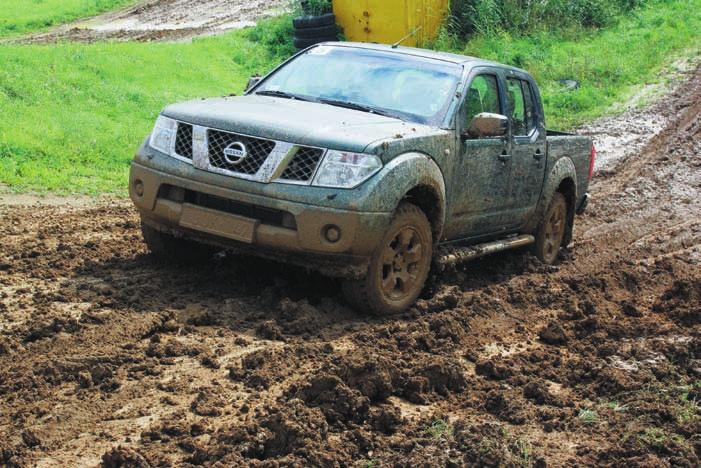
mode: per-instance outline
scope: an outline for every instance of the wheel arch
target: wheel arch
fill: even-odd
[[[545,181],[540,202],[528,227],[527,232],[531,232],[535,231],[542,220],[555,192],[562,192],[566,199],[568,207],[568,227],[565,234],[565,240],[567,244],[571,241],[573,224],[578,190],[577,181],[577,174],[575,166],[571,158],[564,156],[557,160],[549,171]]]
[[[432,234],[435,240],[439,239],[443,229],[445,216],[443,203],[440,196],[434,187],[427,185],[418,185],[406,193],[400,202],[407,201],[419,207],[426,216],[431,226]]]
[[[410,152],[399,156],[393,159],[386,165],[380,186],[382,189],[376,192],[378,206],[382,205],[389,211],[394,211],[402,201],[408,201],[419,207],[424,213],[430,222],[434,239],[436,243],[441,237],[445,223],[446,203],[446,189],[442,172],[434,160],[424,153]]]

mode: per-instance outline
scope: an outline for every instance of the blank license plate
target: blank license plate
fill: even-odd
[[[179,225],[183,227],[192,229],[227,238],[248,243],[253,243],[256,228],[260,221],[240,216],[226,213],[185,203],[183,206]]]

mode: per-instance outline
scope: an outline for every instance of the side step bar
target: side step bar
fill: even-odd
[[[441,271],[454,265],[465,262],[493,253],[510,249],[526,246],[535,243],[535,238],[531,235],[520,235],[517,236],[490,242],[462,247],[443,247],[438,249],[438,255],[435,260],[438,266]]]

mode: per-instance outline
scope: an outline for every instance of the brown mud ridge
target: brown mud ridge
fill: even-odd
[[[701,450],[701,178],[701,68],[655,108],[668,124],[639,152],[602,171],[591,188],[595,198],[576,228],[575,240],[556,267],[544,267],[525,252],[512,252],[483,259],[442,277],[438,294],[394,318],[368,318],[342,305],[337,283],[296,269],[252,259],[219,257],[208,268],[180,268],[154,263],[141,244],[137,218],[126,200],[92,206],[3,206],[0,217],[0,466],[87,466],[412,466],[521,465],[700,466]]]
[[[227,30],[240,28],[254,25],[257,19],[277,14],[289,6],[288,0],[141,0],[136,5],[120,10],[106,13],[92,18],[61,26],[48,32],[30,36],[20,41],[28,43],[49,43],[63,41],[94,42],[104,40],[134,40],[138,41],[181,40],[197,36],[217,34]]]

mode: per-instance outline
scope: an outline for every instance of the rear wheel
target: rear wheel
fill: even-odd
[[[403,202],[396,211],[390,226],[381,243],[370,262],[368,272],[365,279],[344,281],[343,290],[346,300],[361,312],[365,311],[380,315],[387,315],[401,312],[414,303],[422,290],[430,269],[432,254],[432,238],[431,227],[424,213],[415,205]]]
[[[217,250],[213,247],[195,242],[187,239],[177,238],[171,235],[161,232],[154,228],[142,222],[141,227],[144,240],[152,254],[157,258],[164,261],[188,264],[192,264],[204,262],[210,259]]]
[[[547,264],[553,264],[556,260],[563,241],[567,223],[567,201],[561,192],[555,192],[548,208],[536,234],[535,255],[542,261]]]

